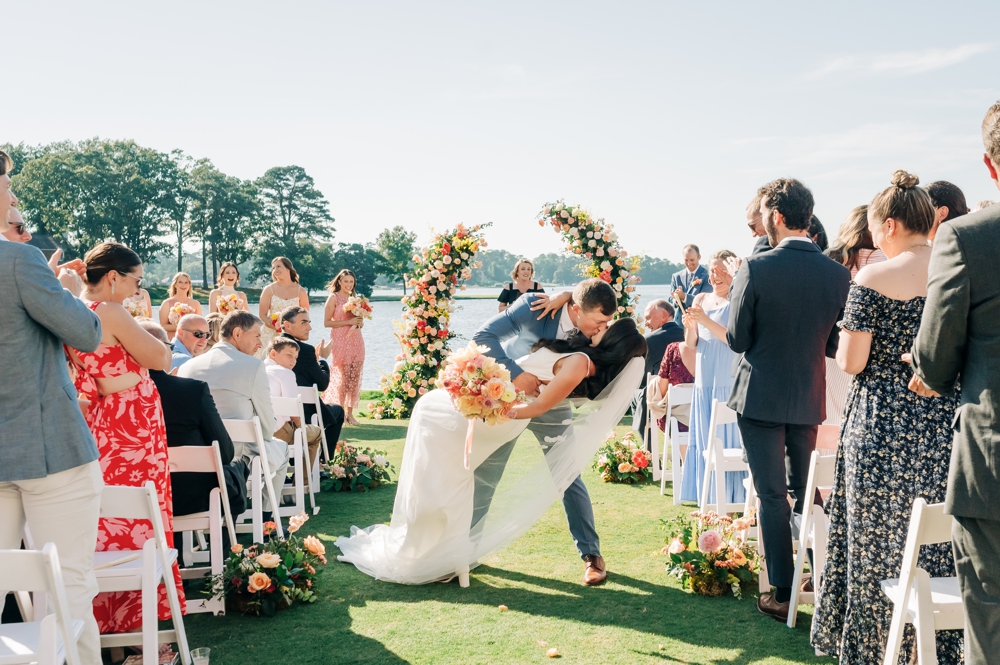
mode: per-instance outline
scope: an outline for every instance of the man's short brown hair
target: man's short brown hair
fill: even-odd
[[[580,307],[582,311],[587,312],[598,309],[607,317],[617,312],[617,299],[614,289],[606,282],[597,278],[591,278],[582,281],[575,288],[572,294],[572,302]]]
[[[780,178],[765,185],[757,192],[764,202],[764,206],[769,210],[779,212],[783,215],[785,227],[790,230],[807,230],[810,225],[814,204],[813,194],[802,182],[792,178]]]
[[[298,343],[295,340],[288,337],[280,336],[276,336],[272,341],[268,347],[267,352],[269,356],[271,351],[279,352],[285,348],[292,347],[299,351],[300,347]]]
[[[986,152],[994,165],[1000,167],[1000,101],[998,101],[988,110],[982,124],[982,135]]]
[[[224,339],[231,339],[234,331],[239,329],[245,332],[252,329],[256,325],[262,325],[262,320],[249,312],[238,310],[227,315],[222,324],[221,331],[221,337]]]
[[[294,305],[287,308],[280,313],[280,322],[284,323],[293,319],[297,316],[304,313],[309,313],[306,309],[298,305]]]

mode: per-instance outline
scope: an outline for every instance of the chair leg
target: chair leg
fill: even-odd
[[[680,452],[679,437],[674,438],[672,430],[670,439],[672,468],[672,479],[673,505],[680,505],[681,501],[683,481],[683,470]]]
[[[699,510],[706,511],[708,507],[707,503],[708,499],[708,490],[712,468],[715,462],[714,451],[714,447],[710,446],[704,453],[705,461],[705,467],[702,486],[699,493]]]
[[[255,457],[252,462],[251,469],[251,475],[252,527],[253,539],[255,543],[263,543],[263,527],[262,506],[263,500],[262,473],[260,457]]]
[[[150,538],[143,547],[142,558],[142,587],[141,594],[142,622],[141,626],[143,655],[143,665],[158,665],[158,598],[157,589],[159,580],[156,574],[156,543],[155,538]]]
[[[808,510],[803,513],[800,529],[800,545],[796,557],[795,567],[792,584],[792,593],[789,606],[787,622],[786,623],[789,628],[794,628],[797,620],[797,610],[799,603],[807,549],[811,543],[810,532],[812,525],[812,511]],[[814,588],[817,582],[815,574],[813,574]]]
[[[914,623],[916,631],[916,641],[918,653],[918,665],[937,665],[938,661],[936,655],[936,640],[932,599],[930,585],[930,575],[924,570],[918,567],[915,572],[915,583],[917,604]]]

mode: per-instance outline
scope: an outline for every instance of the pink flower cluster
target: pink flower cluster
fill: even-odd
[[[567,250],[593,262],[585,271],[588,276],[599,278],[608,283],[615,289],[618,300],[618,315],[633,316],[637,310],[638,296],[635,285],[641,280],[637,274],[640,266],[638,257],[631,257],[619,244],[611,224],[606,224],[603,218],[593,218],[590,213],[579,206],[567,206],[562,200],[545,205],[538,220],[540,226],[550,225],[562,234]]]

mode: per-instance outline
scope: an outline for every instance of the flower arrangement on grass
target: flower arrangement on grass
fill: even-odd
[[[323,489],[339,492],[341,491],[362,492],[373,489],[390,480],[390,471],[394,471],[394,467],[387,460],[385,451],[354,447],[341,440],[337,443],[332,462],[322,466],[329,476],[323,483]]]
[[[304,512],[290,518],[287,537],[284,541],[273,538],[267,543],[245,547],[239,543],[232,545],[222,573],[212,578],[208,594],[214,597],[224,597],[228,608],[247,614],[273,616],[276,611],[288,608],[296,602],[313,603],[317,598],[314,588],[319,566],[327,562],[324,544],[312,534],[300,540],[295,534],[309,518]],[[267,536],[276,531],[276,524],[266,521],[264,531]]]
[[[636,434],[630,430],[619,439],[614,432],[611,433],[600,450],[593,466],[601,475],[603,482],[609,482],[631,484],[652,481],[651,456],[646,450],[638,447],[639,440]]]
[[[193,307],[184,303],[177,303],[171,307],[168,314],[168,322],[171,324],[176,324],[184,315],[197,313]]]
[[[482,233],[489,223],[468,228],[460,224],[454,230],[435,236],[429,246],[413,257],[414,264],[408,284],[414,290],[401,300],[406,308],[402,322],[397,324],[396,336],[402,348],[391,374],[383,374],[380,383],[382,395],[367,405],[374,419],[408,417],[418,397],[434,387],[438,369],[446,356],[448,342],[455,335],[449,330],[450,315],[454,310],[454,293],[467,287],[462,283],[470,277],[473,269],[482,266],[475,259],[476,253],[487,246]]]
[[[747,530],[756,523],[753,513],[735,519],[710,511],[703,514],[697,511],[691,513],[689,518],[678,518],[670,522],[663,521],[668,533],[667,546],[662,549],[670,558],[666,571],[676,576],[696,593],[708,596],[720,596],[730,591],[738,598],[742,598],[742,585],[756,583],[759,569],[756,548],[747,544],[746,538]]]
[[[524,401],[524,394],[513,385],[508,369],[486,354],[487,347],[481,347],[471,341],[466,348],[450,354],[443,364],[435,383],[448,393],[457,411],[469,420],[465,449],[464,468],[469,469],[474,422],[480,418],[491,426],[513,419],[514,407]]]
[[[567,250],[592,262],[583,269],[585,276],[599,278],[608,283],[615,289],[618,303],[618,316],[634,316],[637,312],[638,296],[636,285],[640,280],[637,274],[641,266],[639,257],[630,255],[621,247],[611,224],[606,224],[603,218],[595,218],[579,205],[567,206],[562,199],[554,203],[546,203],[537,219],[540,226],[550,225],[563,236]]]

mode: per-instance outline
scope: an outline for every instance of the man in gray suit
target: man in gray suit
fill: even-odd
[[[178,370],[177,376],[201,380],[207,383],[220,415],[224,419],[250,420],[257,415],[265,441],[265,448],[270,470],[276,472],[273,482],[274,494],[279,501],[287,472],[289,452],[286,442],[272,439],[277,428],[271,401],[270,387],[264,363],[253,355],[261,348],[261,320],[249,312],[239,311],[228,315],[222,324],[220,341],[207,352],[184,363]],[[234,441],[235,457],[241,457],[249,464],[252,457],[260,454],[253,443]],[[265,492],[263,510],[272,514],[275,510]],[[265,514],[265,520],[273,518]]]
[[[38,545],[53,541],[58,551],[72,617],[84,621],[84,631],[78,646],[82,662],[95,665],[101,662],[98,628],[91,607],[98,590],[93,564],[103,480],[97,447],[77,402],[77,392],[70,378],[62,343],[85,352],[95,351],[103,336],[99,318],[62,287],[38,248],[0,239],[0,356],[5,364],[0,388],[0,549],[18,549],[26,521]],[[10,192],[10,159],[0,151],[0,220],[5,224],[11,203],[17,201]],[[0,600],[7,594],[0,590]]]
[[[746,456],[761,504],[760,522],[769,576],[776,592],[760,594],[758,610],[779,620],[786,621],[794,571],[792,552],[792,522],[800,516],[806,502],[815,500],[805,495],[810,456],[814,449],[819,424],[825,419],[825,357],[835,356],[839,332],[836,323],[842,317],[850,283],[850,271],[823,255],[808,235],[813,205],[812,193],[795,179],[778,179],[761,188],[761,213],[772,250],[749,257],[737,272],[731,288],[731,312],[726,336],[732,350],[741,355],[728,405],[736,411]],[[789,492],[795,499],[794,511],[788,504]]]
[[[929,269],[928,295],[912,354],[915,375],[909,386],[921,395],[953,394],[957,383],[961,381],[961,404],[954,420],[955,435],[949,473],[945,510],[954,517],[953,546],[965,612],[965,662],[970,665],[994,664],[1000,653],[1000,453],[1000,373],[996,364],[1000,354],[1000,284],[995,265],[1000,254],[1000,206],[994,206],[942,223],[935,238]],[[988,110],[982,129],[986,152],[983,158],[992,178],[1000,189],[1000,101]]]

